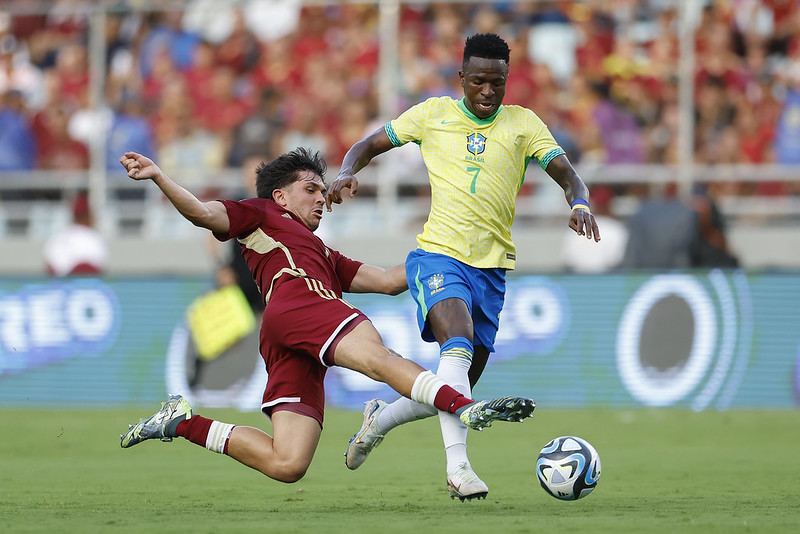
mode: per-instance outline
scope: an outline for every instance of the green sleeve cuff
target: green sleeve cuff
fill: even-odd
[[[390,140],[395,147],[399,147],[403,145],[399,140],[396,133],[394,131],[393,127],[391,126],[391,122],[387,122],[384,127],[385,130]]]
[[[553,149],[546,154],[539,162],[540,167],[545,170],[551,161],[558,156],[565,155],[565,151],[560,147],[556,147],[558,148]]]

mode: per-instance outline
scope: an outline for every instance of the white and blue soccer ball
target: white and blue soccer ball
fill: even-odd
[[[576,500],[586,496],[595,489],[601,473],[601,462],[598,454],[592,445],[583,439],[573,436],[564,436],[553,439],[540,450],[536,466],[537,476],[541,485],[547,493],[558,499],[565,500]]]

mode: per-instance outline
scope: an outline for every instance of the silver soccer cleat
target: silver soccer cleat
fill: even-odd
[[[349,469],[354,470],[358,468],[364,462],[371,451],[381,443],[386,435],[381,433],[377,423],[378,414],[387,406],[386,402],[380,399],[374,399],[367,402],[365,406],[363,424],[359,431],[350,439],[348,448],[345,454],[345,464]]]

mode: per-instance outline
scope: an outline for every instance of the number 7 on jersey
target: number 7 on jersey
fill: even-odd
[[[473,175],[470,187],[470,192],[474,194],[476,191],[476,184],[481,168],[471,166],[466,169],[468,173],[473,173]]]

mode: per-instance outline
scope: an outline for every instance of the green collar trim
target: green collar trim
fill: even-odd
[[[464,97],[456,103],[463,113],[471,120],[479,125],[483,125],[490,124],[501,110],[504,108],[501,104],[495,113],[489,117],[482,119],[473,114],[467,107],[465,104],[465,97]]]

